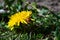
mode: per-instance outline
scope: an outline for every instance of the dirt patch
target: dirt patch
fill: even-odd
[[[45,6],[51,10],[55,12],[60,12],[60,0],[26,0],[30,2],[35,2],[39,5],[41,6]]]

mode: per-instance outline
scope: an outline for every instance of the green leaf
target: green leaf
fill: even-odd
[[[39,35],[38,33],[36,37],[39,39],[41,39],[43,36],[41,33]]]
[[[48,10],[44,9],[38,10],[40,9],[37,9],[38,13],[38,15],[41,15],[49,13],[48,12]]]

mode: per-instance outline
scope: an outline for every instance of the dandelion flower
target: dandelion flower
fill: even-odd
[[[22,23],[23,23],[27,24],[26,19],[28,19],[32,13],[31,11],[23,11],[16,13],[10,17],[8,24],[8,27],[12,30],[14,28],[14,24],[15,25],[19,26],[21,22]]]

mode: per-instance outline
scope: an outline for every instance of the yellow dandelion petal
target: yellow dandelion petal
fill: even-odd
[[[21,22],[22,23],[23,23],[27,24],[26,19],[28,19],[32,13],[31,11],[24,11],[16,13],[15,14],[11,16],[9,21],[8,24],[9,28],[12,29],[14,28],[14,24],[15,25],[19,26]]]
[[[15,28],[13,27],[9,29],[13,30]]]
[[[34,21],[36,20],[31,18],[32,21]]]

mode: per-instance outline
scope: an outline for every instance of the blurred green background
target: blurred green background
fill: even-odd
[[[50,9],[49,6],[47,8],[46,6],[41,4],[43,6],[41,6],[36,3],[40,3],[36,1],[38,0],[33,1],[21,0],[2,0],[1,3],[3,4],[0,4],[0,40],[60,40],[60,12],[58,11],[54,11],[59,9],[51,10],[54,8]],[[28,11],[26,10],[31,10],[32,12],[31,18],[36,19],[34,21],[30,21],[32,22],[27,25],[21,24],[21,26],[20,26],[17,28],[16,28],[13,30],[12,31],[7,28],[7,23],[9,20],[9,16],[10,16],[16,13],[17,12],[22,11],[24,10]],[[48,0],[46,0],[46,1],[47,1]],[[3,2],[2,3],[2,1],[3,1]]]

